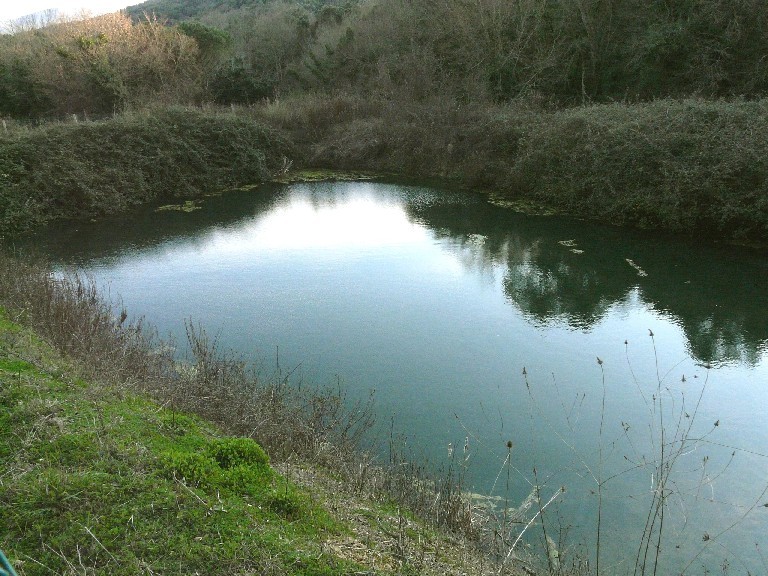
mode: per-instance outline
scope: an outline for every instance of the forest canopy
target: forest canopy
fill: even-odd
[[[553,106],[616,101],[637,102],[669,97],[758,98],[768,91],[768,4],[758,0],[400,0],[329,1],[325,0],[150,0],[120,13],[77,21],[55,21],[39,29],[22,29],[0,36],[0,114],[21,117],[47,117],[65,114],[106,114],[151,104],[250,103],[295,93],[342,93],[418,102],[439,96],[463,103],[496,103],[517,100]]]

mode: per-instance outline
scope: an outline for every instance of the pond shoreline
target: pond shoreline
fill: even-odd
[[[337,179],[358,180],[375,177],[370,174],[354,173],[341,175],[337,173],[327,172],[318,173],[314,171],[310,174],[304,174],[303,178],[300,171],[290,172],[286,170],[287,166],[285,161],[279,161],[276,157],[272,159],[273,165],[277,167],[271,172],[265,172],[265,180],[276,172],[281,173],[281,177],[284,181],[289,180],[294,181],[316,181],[320,179],[339,180]],[[491,223],[495,218],[484,216],[473,221],[471,218],[465,222],[466,226],[465,232],[471,232],[469,236],[474,237],[479,232],[483,231],[482,223]],[[175,215],[186,222],[190,216],[186,213],[195,214],[196,206],[187,199],[181,203],[176,204],[175,209],[182,213]],[[574,254],[582,253],[582,247],[579,243],[578,250],[572,240],[565,240],[565,238],[573,238],[576,236],[570,235],[555,237],[555,241],[560,238],[564,239],[556,244],[562,245],[562,251],[567,251]],[[602,230],[591,246],[592,249],[587,251],[587,254],[599,252],[598,248],[611,234],[610,230]],[[630,267],[639,272],[641,269],[636,267],[632,260],[627,259],[625,272],[629,272]],[[386,179],[394,178],[398,182],[403,180],[398,177],[384,176],[378,175],[377,179],[381,178]],[[159,194],[157,197],[147,200],[158,204],[162,198]],[[270,190],[262,190],[262,196],[266,197],[270,196]],[[414,176],[415,181],[421,182],[425,182],[424,178]],[[170,210],[166,204],[163,213],[174,212],[175,210]],[[197,194],[191,194],[194,190],[189,190],[190,195],[181,198],[195,197]],[[586,256],[575,256],[580,261],[586,259]],[[652,274],[654,278],[668,275]],[[496,201],[504,203],[506,199],[502,198]],[[648,263],[643,261],[643,266],[647,267]],[[440,225],[435,225],[434,229],[439,229]],[[119,214],[125,214],[125,211],[118,211]],[[247,195],[249,193],[246,189],[243,193]],[[122,210],[129,210],[131,207],[126,207]],[[506,227],[514,229],[515,225]],[[457,180],[452,180],[455,186]],[[662,310],[668,307],[661,306]],[[435,222],[440,222],[439,217]],[[534,225],[537,219],[533,219]],[[632,256],[628,251],[627,255]],[[616,234],[621,234],[618,230]],[[148,315],[152,318],[152,313]],[[539,225],[541,224],[541,220],[539,220]],[[647,269],[653,271],[649,268]]]
[[[518,211],[559,215],[622,226],[659,230],[710,243],[723,243],[763,251],[768,248],[768,166],[757,159],[767,157],[768,121],[760,118],[765,102],[660,101],[648,104],[592,106],[549,112],[506,107],[457,110],[424,105],[414,123],[406,114],[372,106],[361,114],[358,102],[329,100],[315,101],[305,115],[285,116],[285,103],[231,111],[172,108],[146,113],[125,114],[105,121],[45,124],[34,128],[18,128],[0,137],[0,237],[8,238],[58,219],[90,219],[121,212],[162,197],[190,199],[208,192],[277,179],[292,171],[332,169],[352,178],[368,171],[401,182],[439,182],[441,186],[486,192],[496,201]],[[324,118],[332,106],[346,106],[348,114]]]

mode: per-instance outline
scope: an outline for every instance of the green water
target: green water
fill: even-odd
[[[341,383],[352,401],[374,392],[382,436],[393,431],[412,456],[438,466],[452,463],[465,469],[468,490],[522,501],[537,483],[544,498],[566,488],[545,513],[545,521],[566,552],[582,541],[594,554],[598,493],[602,497],[601,562],[607,573],[632,573],[654,490],[659,490],[657,462],[664,428],[667,458],[676,446],[675,434],[689,438],[667,485],[662,565],[667,572],[699,573],[729,564],[729,573],[766,572],[760,550],[768,550],[768,423],[768,257],[746,251],[557,218],[523,216],[490,204],[481,196],[377,183],[320,183],[258,189],[205,198],[194,212],[148,210],[114,220],[50,230],[21,247],[43,251],[61,267],[85,270],[137,315],[143,315],[163,333],[183,340],[185,318],[201,323],[225,345],[272,370],[276,362],[301,385]],[[541,538],[539,527],[528,534],[533,545]],[[506,463],[508,441],[512,441],[511,462]]]

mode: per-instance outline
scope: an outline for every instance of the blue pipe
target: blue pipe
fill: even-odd
[[[0,549],[0,576],[17,576],[17,575],[10,563],[6,557]]]

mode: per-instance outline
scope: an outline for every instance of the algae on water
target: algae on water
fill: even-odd
[[[187,200],[182,204],[174,204],[164,205],[159,207],[154,211],[177,211],[189,213],[202,208],[198,203],[198,201],[192,200]]]

